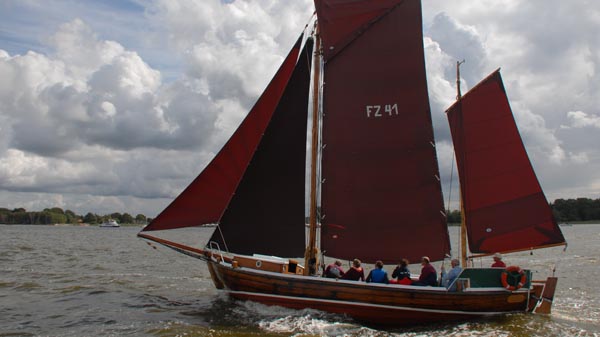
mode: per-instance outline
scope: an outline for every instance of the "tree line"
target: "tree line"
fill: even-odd
[[[42,211],[28,211],[23,208],[16,208],[11,210],[6,208],[0,208],[0,224],[32,224],[36,225],[59,224],[99,224],[111,219],[115,220],[122,224],[145,224],[152,220],[142,214],[138,214],[134,217],[128,213],[120,213],[116,212],[110,214],[100,215],[89,212],[83,216],[77,214],[70,210],[66,210],[57,207],[53,208],[47,208]]]
[[[76,224],[80,223],[95,224],[99,224],[111,219],[113,219],[122,224],[144,224],[149,223],[152,219],[142,214],[138,214],[134,217],[128,213],[113,213],[104,215],[100,215],[89,212],[85,216],[78,215],[70,210],[64,210],[56,207],[54,208],[47,208],[42,211],[28,211],[23,208],[18,208],[11,210],[4,208],[0,208],[0,224]],[[600,221],[600,199],[579,198],[575,199],[557,199],[550,205],[556,220],[559,222],[573,222]],[[461,213],[458,209],[448,212],[447,222],[451,224],[459,224],[461,221]]]
[[[600,199],[578,198],[574,199],[557,199],[553,202],[549,203],[556,221],[560,223],[567,222],[575,222],[600,221]],[[461,212],[458,210],[453,210],[448,213],[448,223],[453,224],[461,224]]]

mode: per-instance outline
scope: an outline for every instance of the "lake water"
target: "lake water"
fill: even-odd
[[[139,228],[124,227],[118,228],[33,226],[0,226],[0,336],[600,336],[600,225],[576,225],[562,228],[569,245],[568,249],[555,248],[505,256],[506,263],[529,267],[536,271],[539,278],[546,276],[555,265],[559,282],[552,315],[513,314],[499,319],[411,328],[381,329],[363,326],[345,317],[311,310],[293,310],[266,306],[250,302],[238,302],[215,290],[204,263],[162,247],[156,249],[136,237]],[[210,234],[210,229],[195,229],[182,232],[190,244],[203,245]],[[456,228],[451,228],[452,244],[456,243]],[[487,266],[490,259],[483,259],[475,264]],[[418,266],[412,264],[411,271],[418,272]]]

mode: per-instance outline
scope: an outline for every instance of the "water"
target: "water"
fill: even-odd
[[[566,252],[556,248],[506,256],[506,263],[532,267],[543,277],[556,265],[559,282],[552,316],[518,314],[494,319],[455,324],[395,329],[366,327],[345,317],[311,310],[297,310],[269,307],[255,303],[234,301],[214,289],[205,264],[162,247],[153,248],[135,237],[140,228],[57,227],[45,226],[0,226],[0,336],[391,336],[600,336],[600,295],[597,284],[600,279],[600,225],[578,225],[562,228],[570,246]],[[203,245],[211,229],[196,229],[167,235],[185,235],[189,244]],[[456,238],[456,229],[451,227],[451,237]],[[491,261],[483,259],[479,264],[486,265]],[[410,271],[417,272],[418,266],[412,265]]]

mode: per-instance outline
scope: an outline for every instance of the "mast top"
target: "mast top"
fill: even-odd
[[[456,64],[456,77],[457,93],[456,100],[460,100],[460,99],[462,96],[461,92],[460,73],[460,65],[466,62],[465,61],[464,59],[461,61],[457,61]]]

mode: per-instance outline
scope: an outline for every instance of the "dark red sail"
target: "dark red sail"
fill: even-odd
[[[312,38],[305,45],[296,67],[266,130],[245,173],[220,221],[219,228],[213,235],[211,240],[219,243],[221,247],[240,254],[260,254],[293,257],[303,256],[305,247],[305,187],[308,97],[310,84],[310,69],[309,65],[312,55]]]
[[[338,46],[338,40],[344,48],[335,47],[337,54],[326,59],[324,79],[322,174],[322,249],[330,256],[348,259],[357,258],[370,262],[376,261],[395,262],[404,257],[417,263],[424,254],[435,260],[443,259],[450,249],[437,162],[426,80],[420,2],[415,0],[379,1],[316,1],[317,13],[325,48],[329,45]],[[331,24],[331,18],[355,18],[340,28]]]
[[[339,0],[316,0],[315,5],[318,17],[323,44],[323,49],[325,60],[329,59],[342,50],[353,40],[369,28],[368,27],[392,9],[405,1],[399,0],[357,1]]]
[[[234,194],[237,187],[249,164],[281,98],[297,63],[300,50],[301,37],[290,52],[274,77],[247,116],[229,140],[217,155],[194,181],[161,213],[143,231],[161,230],[195,226],[218,222]]]
[[[456,154],[470,251],[474,253],[488,253],[527,250],[532,248],[564,244],[565,240],[556,222],[531,165],[515,122],[506,94],[499,69],[473,88],[447,111]]]

